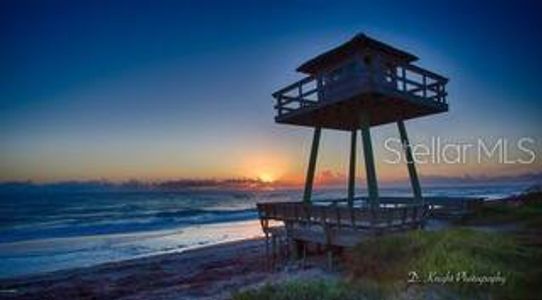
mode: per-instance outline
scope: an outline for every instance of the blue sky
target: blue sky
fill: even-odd
[[[439,136],[462,140],[478,137],[536,138],[538,150],[542,148],[540,73],[542,69],[542,9],[536,1],[483,2],[463,1],[389,1],[219,1],[1,1],[0,10],[0,180],[25,180],[48,181],[72,179],[137,179],[255,177],[267,172],[277,177],[293,178],[303,175],[311,130],[274,124],[271,92],[302,77],[293,70],[302,62],[363,32],[418,55],[420,65],[449,77],[450,113],[407,122],[413,141]],[[539,159],[531,166],[421,166],[424,175],[483,175],[495,172],[511,174],[542,170]],[[345,171],[348,135],[327,131],[322,142],[320,170]],[[387,136],[397,134],[394,127],[384,126],[373,131],[377,143]]]

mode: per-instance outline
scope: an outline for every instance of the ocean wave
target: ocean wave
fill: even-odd
[[[147,193],[51,193],[14,194],[0,201],[0,243],[37,239],[121,233],[180,228],[192,225],[230,222],[257,219],[257,213],[255,207],[257,202],[281,201],[298,201],[301,195],[301,190],[279,190],[271,192],[264,191],[238,192],[227,191]],[[493,198],[500,197],[522,190],[521,186],[494,186],[485,185],[468,187],[433,187],[424,189],[424,196],[456,196]],[[344,189],[315,190],[314,199],[331,199],[345,197]],[[407,187],[384,188],[382,193],[391,196],[411,195],[411,190]],[[366,194],[364,190],[358,190],[358,194],[362,196]]]
[[[183,226],[248,220],[257,218],[257,214],[256,209],[224,210],[187,209],[185,210],[177,210],[138,214],[127,215],[122,218],[116,218],[104,217],[90,221],[83,218],[78,220],[70,219],[59,219],[54,222],[35,223],[30,226],[19,226],[0,230],[0,243],[12,242],[45,238],[52,238],[107,234],[125,233],[176,228],[182,228]]]

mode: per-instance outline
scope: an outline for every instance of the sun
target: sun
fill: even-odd
[[[275,180],[274,176],[268,173],[262,173],[258,176],[259,180],[260,180],[265,183],[271,183],[275,181]]]

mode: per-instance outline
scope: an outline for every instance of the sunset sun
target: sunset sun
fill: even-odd
[[[271,183],[275,181],[275,179],[273,175],[269,173],[261,173],[258,177],[262,182],[267,183]]]

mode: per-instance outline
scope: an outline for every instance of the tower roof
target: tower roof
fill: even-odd
[[[416,60],[419,58],[414,55],[405,51],[400,50],[389,45],[374,39],[362,33],[354,36],[351,40],[316,57],[307,61],[298,67],[296,70],[303,73],[312,74],[324,67],[336,63],[344,58],[353,54],[358,51],[366,49],[371,49],[389,54],[407,62],[411,62]]]

